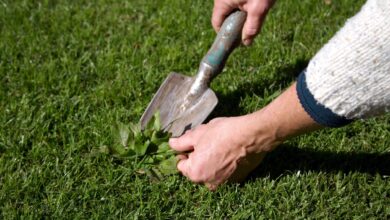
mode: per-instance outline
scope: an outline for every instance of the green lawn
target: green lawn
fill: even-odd
[[[136,173],[137,162],[121,160],[99,153],[99,147],[112,145],[115,141],[112,126],[117,122],[137,122],[154,93],[171,70],[189,75],[195,74],[199,61],[207,51],[215,36],[210,23],[212,0],[160,0],[156,1],[126,0],[69,1],[61,0],[0,0],[0,220],[25,217],[33,219],[114,218],[216,218],[289,219],[296,218],[363,219],[372,218],[385,219],[390,217],[390,116],[356,122],[346,127],[333,130],[328,129],[288,141],[268,156],[262,164],[245,183],[238,185],[226,185],[214,192],[209,192],[205,187],[191,183],[181,176],[172,176],[161,182],[152,182],[145,176]],[[221,99],[212,117],[246,114],[265,105],[291,83],[315,53],[363,4],[363,0],[334,0],[329,6],[322,0],[306,0],[298,1],[280,0],[268,17],[262,33],[252,47],[239,49],[233,53],[224,71],[211,85]]]

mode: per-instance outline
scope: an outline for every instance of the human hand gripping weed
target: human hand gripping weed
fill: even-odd
[[[214,29],[218,32],[222,24],[225,19],[233,10],[238,9],[247,12],[247,19],[244,25],[242,33],[242,40],[243,44],[247,46],[251,44],[256,36],[259,32],[267,14],[269,10],[272,6],[276,0],[215,0],[214,5],[212,17],[212,24]]]
[[[170,146],[175,150],[181,152],[177,167],[180,172],[194,182],[205,184],[209,189],[214,190],[221,184],[227,181],[239,182],[243,180],[253,169],[259,165],[266,153],[272,150],[285,139],[302,133],[320,128],[320,126],[311,119],[303,109],[299,102],[294,84],[275,100],[266,107],[254,113],[238,117],[220,118],[215,119],[204,125],[202,125],[191,131],[189,131],[179,138],[171,138],[169,142]]]
[[[180,160],[177,166],[180,172],[194,182],[199,183],[204,183],[208,188],[212,190],[229,179],[233,181],[240,181],[247,176],[248,172],[255,168],[260,162],[264,155],[256,145],[254,130],[249,129],[246,120],[246,116],[241,117],[219,118],[213,120],[206,125],[202,125],[193,131],[189,131],[181,137],[176,139],[172,138],[169,143],[174,150],[181,152],[189,152],[191,153],[179,155]],[[272,138],[264,140],[266,147],[273,145]]]

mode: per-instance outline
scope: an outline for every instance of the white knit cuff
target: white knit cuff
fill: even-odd
[[[359,13],[352,18],[348,20],[344,27],[320,50],[310,62],[307,68],[306,79],[308,88],[311,92],[317,101],[331,110],[338,115],[351,119],[368,117],[381,114],[389,111],[390,107],[390,0],[368,0]]]

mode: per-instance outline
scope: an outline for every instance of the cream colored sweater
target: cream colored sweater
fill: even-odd
[[[390,0],[368,0],[359,13],[347,21],[345,25],[315,56],[310,62],[306,71],[306,79],[308,88],[318,102],[331,110],[336,114],[350,119],[365,118],[389,112],[390,108]]]

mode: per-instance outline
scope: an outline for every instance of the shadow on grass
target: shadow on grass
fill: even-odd
[[[341,172],[346,174],[352,172],[366,173],[373,175],[377,174],[390,176],[390,154],[368,153],[341,152],[321,151],[313,149],[301,149],[297,147],[286,145],[281,145],[267,156],[257,169],[254,170],[248,179],[258,178],[268,176],[272,179],[276,179],[282,175],[291,173],[312,171],[319,172],[334,173]]]
[[[255,94],[260,97],[264,97],[265,88],[268,89],[268,93],[272,94],[277,91],[280,87],[284,88],[288,86],[299,74],[308,64],[308,60],[298,59],[295,63],[286,66],[279,69],[275,71],[275,77],[263,78],[253,82],[249,82],[239,85],[237,90],[227,94],[217,94],[219,100],[218,104],[213,112],[206,121],[216,117],[225,117],[242,115],[244,113],[244,109],[239,106],[241,99],[247,95],[251,95]]]
[[[306,172],[310,171],[331,173],[336,172],[348,173],[353,172],[357,172],[371,174],[390,175],[390,154],[366,153],[349,153],[341,152],[321,151],[313,149],[301,149],[297,147],[284,144],[280,146],[266,157],[259,167],[253,171],[249,178],[258,178],[268,176],[272,179],[276,179],[284,174],[300,172]],[[298,59],[295,63],[281,68],[276,71],[275,77],[271,77],[252,82],[244,83],[236,90],[225,95],[218,95],[219,102],[215,110],[210,116],[207,121],[215,117],[236,116],[245,113],[245,110],[239,106],[241,99],[247,95],[251,95],[255,94],[264,98],[264,88],[270,89],[267,94],[272,94],[281,87],[286,87],[291,83],[308,64],[308,60]],[[271,85],[281,85],[279,86],[273,86]]]

